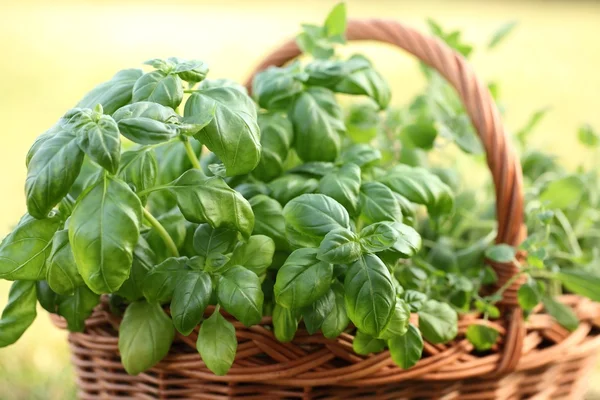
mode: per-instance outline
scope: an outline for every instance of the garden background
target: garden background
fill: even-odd
[[[320,22],[337,0],[268,1],[138,0],[83,1],[0,0],[0,165],[2,189],[0,200],[0,236],[4,237],[25,211],[23,188],[26,174],[25,155],[32,142],[96,84],[108,79],[119,69],[139,66],[145,59],[173,56],[201,59],[209,63],[212,77],[228,77],[242,81],[264,53],[285,38],[296,34],[301,22]],[[525,124],[533,112],[545,107],[552,107],[534,132],[533,143],[544,150],[554,152],[572,168],[594,157],[577,144],[576,129],[586,122],[600,130],[600,43],[600,3],[593,1],[465,1],[349,0],[348,5],[350,17],[381,17],[397,19],[426,31],[426,18],[433,18],[446,28],[462,29],[466,40],[479,48],[472,60],[482,79],[499,82],[505,112],[504,121],[509,131],[514,132]],[[75,395],[65,334],[52,326],[46,313],[40,309],[36,322],[16,345],[0,351],[0,400],[70,399]],[[392,85],[394,104],[403,104],[423,86],[415,60],[405,55],[382,46],[361,46]],[[518,20],[518,26],[508,39],[491,52],[484,50],[491,34],[504,23]],[[600,399],[600,367],[592,382],[591,399]],[[6,303],[9,283],[0,281],[0,309]]]

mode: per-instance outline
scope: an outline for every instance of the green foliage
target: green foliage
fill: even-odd
[[[224,375],[227,373],[234,361],[237,349],[237,340],[234,326],[221,315],[217,309],[213,315],[202,323],[199,333],[197,343],[197,348],[203,360],[208,368],[217,375]]]

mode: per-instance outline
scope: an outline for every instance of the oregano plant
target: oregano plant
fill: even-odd
[[[0,346],[13,344],[36,317],[36,303],[66,319],[70,331],[84,331],[86,319],[101,302],[122,319],[119,329],[119,349],[124,368],[133,375],[155,366],[169,351],[176,336],[197,334],[197,350],[208,368],[219,376],[229,372],[238,347],[232,317],[244,325],[268,324],[279,341],[292,341],[300,328],[333,340],[345,331],[354,334],[354,352],[365,355],[388,349],[395,364],[408,369],[420,360],[425,340],[434,344],[451,342],[458,334],[458,314],[475,312],[492,319],[501,317],[497,303],[505,287],[490,296],[479,295],[481,288],[497,281],[493,270],[483,264],[484,256],[499,262],[515,262],[517,249],[493,244],[494,218],[484,212],[494,199],[476,204],[449,170],[430,166],[425,155],[442,139],[456,143],[465,152],[478,154],[481,150],[462,106],[434,72],[423,67],[428,83],[427,91],[405,109],[390,108],[391,88],[369,60],[361,55],[340,58],[335,51],[345,42],[346,10],[342,3],[329,14],[323,25],[304,25],[296,41],[308,60],[263,70],[254,78],[252,95],[234,81],[208,78],[209,68],[203,61],[175,58],[147,60],[145,70],[127,69],[96,87],[35,141],[26,157],[27,175],[25,186],[27,212],[0,245],[0,278],[13,281],[9,301],[0,320]],[[599,301],[595,275],[562,265],[566,259],[571,267],[590,258],[583,246],[596,238],[569,221],[583,221],[599,197],[590,187],[591,175],[557,173],[562,178],[552,182],[539,176],[559,169],[552,163],[542,173],[524,159],[525,176],[534,181],[529,220],[533,234],[523,246],[530,254],[521,272],[531,276],[518,292],[522,307],[529,311],[541,302],[567,328],[577,325],[571,311],[552,296],[563,288]],[[478,351],[490,350],[500,333],[483,323],[470,326],[465,334]],[[473,50],[455,33],[446,34],[431,21],[433,31],[466,56]],[[564,189],[586,195],[588,210],[574,209],[575,197]],[[598,147],[597,136],[589,129],[579,135],[589,147]],[[555,251],[555,242],[573,249],[573,257]],[[495,35],[492,48],[500,43],[503,34]]]

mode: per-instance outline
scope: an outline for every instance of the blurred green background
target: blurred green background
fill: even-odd
[[[2,179],[0,235],[4,236],[25,211],[23,188],[26,172],[24,158],[31,143],[96,84],[109,78],[119,69],[139,66],[145,59],[173,56],[202,59],[211,64],[211,77],[227,77],[241,81],[266,52],[285,38],[296,34],[301,22],[320,22],[336,1],[226,1],[180,0],[168,2],[126,0],[100,1],[0,1],[0,127],[0,168]],[[417,1],[349,0],[347,5],[351,17],[381,17],[398,19],[424,31],[426,17],[435,18],[443,27],[462,29],[467,41],[476,44],[479,50],[473,57],[475,68],[483,79],[500,83],[506,125],[510,133],[524,125],[532,112],[546,106],[553,108],[536,130],[533,141],[537,147],[557,153],[572,168],[589,157],[577,143],[575,131],[585,121],[600,129],[600,45],[600,3],[568,1]],[[0,400],[33,399],[71,399],[75,394],[65,334],[52,326],[46,314],[40,310],[37,321],[16,345],[0,351]],[[423,86],[415,60],[382,45],[359,45],[350,49],[366,52],[392,84],[395,104],[403,104]],[[519,23],[514,33],[493,52],[483,50],[491,34],[504,23],[514,20]],[[600,399],[600,371],[590,382],[593,388],[589,398]],[[9,284],[0,281],[0,308],[5,305]]]

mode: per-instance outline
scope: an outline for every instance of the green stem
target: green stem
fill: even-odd
[[[576,257],[580,257],[582,255],[582,251],[572,227],[564,213],[560,210],[555,210],[555,216],[557,220],[558,220],[566,235],[573,252]]]
[[[202,167],[201,166],[198,158],[194,151],[194,150],[189,140],[185,136],[181,136],[181,140],[183,141],[186,151],[188,157],[193,167],[202,171]]]
[[[178,257],[179,253],[177,247],[174,242],[172,238],[166,230],[162,225],[149,211],[144,208],[143,213],[145,218],[156,230],[163,240],[166,246],[169,250],[173,256]]]
[[[148,188],[137,193],[138,196],[141,197],[145,196],[155,191],[168,188],[170,186],[168,185],[160,185],[149,188]]]

